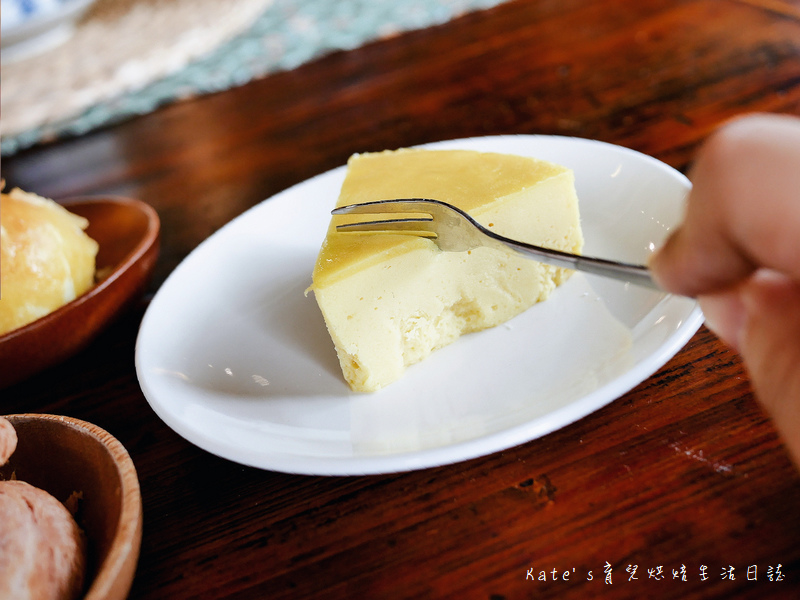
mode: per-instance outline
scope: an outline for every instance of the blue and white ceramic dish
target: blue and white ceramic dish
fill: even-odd
[[[0,42],[2,46],[2,62],[21,59],[55,47],[67,40],[73,34],[76,24],[95,0],[3,0],[0,9],[2,13]]]

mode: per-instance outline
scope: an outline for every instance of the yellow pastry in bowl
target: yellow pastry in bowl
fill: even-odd
[[[54,201],[14,188],[9,194],[0,193],[0,335],[28,324],[54,311],[89,290],[95,282],[95,261],[99,245],[84,232],[88,224],[86,219],[68,211]]]

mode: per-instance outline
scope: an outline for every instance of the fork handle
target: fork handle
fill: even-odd
[[[509,239],[489,231],[484,231],[488,236],[503,245],[510,248],[527,257],[553,266],[575,270],[627,282],[658,291],[663,291],[652,279],[649,269],[645,266],[574,254],[540,247]]]

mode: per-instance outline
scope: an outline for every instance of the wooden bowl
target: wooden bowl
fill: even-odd
[[[66,359],[87,345],[104,327],[144,293],[157,259],[159,242],[160,222],[155,209],[140,201],[121,198],[73,198],[60,203],[72,212],[88,219],[87,234],[98,242],[99,248],[96,263],[98,272],[107,274],[97,284],[84,294],[53,312],[27,325],[0,336],[0,388],[10,386]]]
[[[17,432],[18,444],[8,463],[0,468],[0,479],[16,478],[46,491],[63,503],[71,497],[78,498],[75,519],[86,535],[88,556],[86,579],[86,600],[121,600],[127,597],[131,586],[139,554],[142,532],[142,505],[139,484],[134,464],[122,444],[100,427],[74,418],[41,414],[6,415]]]

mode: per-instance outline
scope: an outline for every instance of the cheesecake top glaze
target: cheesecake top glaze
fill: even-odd
[[[336,206],[398,198],[425,198],[439,200],[460,207],[481,223],[481,215],[548,179],[565,173],[569,169],[546,161],[520,156],[464,150],[402,150],[353,155],[348,162],[348,175],[342,187]],[[399,254],[423,248],[438,251],[433,241],[422,237],[394,234],[357,234],[336,232],[336,225],[357,220],[372,220],[374,216],[337,215],[333,217],[313,271],[313,288],[319,289],[342,279],[353,273]]]

